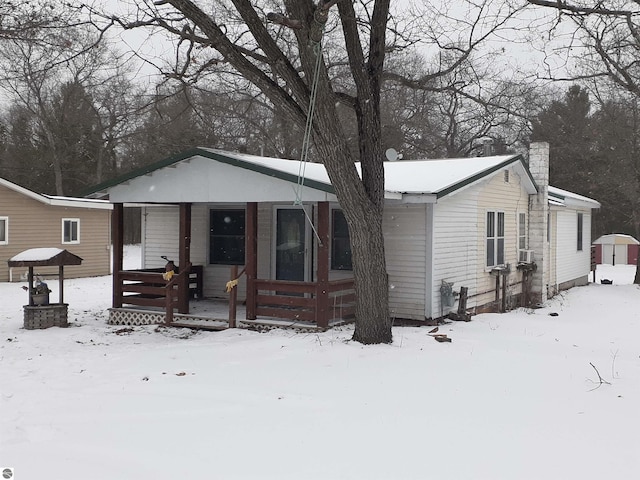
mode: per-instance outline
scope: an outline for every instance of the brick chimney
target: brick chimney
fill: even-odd
[[[548,240],[548,224],[549,214],[548,197],[549,175],[549,144],[545,142],[535,142],[530,145],[529,154],[529,168],[538,189],[538,194],[530,196],[529,205],[529,249],[534,250],[534,258],[537,268],[533,274],[532,281],[531,304],[544,303],[548,297],[548,290],[550,263],[550,244]]]

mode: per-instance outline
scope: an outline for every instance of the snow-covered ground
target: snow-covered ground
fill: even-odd
[[[638,479],[640,464],[640,289],[631,284],[636,267],[599,266],[598,278],[613,279],[614,285],[593,284],[571,290],[550,301],[545,308],[475,316],[471,322],[439,326],[453,341],[440,344],[428,335],[430,328],[395,327],[393,345],[365,346],[349,341],[353,329],[339,328],[318,335],[277,329],[263,334],[246,330],[199,332],[151,327],[124,328],[106,325],[106,311],[110,302],[110,277],[66,281],[65,300],[69,303],[71,327],[28,331],[21,328],[26,293],[16,284],[0,283],[0,468],[13,467],[16,480],[65,479],[299,479],[488,479]]]

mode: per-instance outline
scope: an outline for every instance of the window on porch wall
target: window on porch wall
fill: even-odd
[[[486,267],[492,267],[504,264],[504,250],[505,240],[504,235],[505,229],[504,212],[488,211],[486,218]]]
[[[245,265],[245,211],[240,209],[211,209],[210,215],[209,263],[223,265]]]
[[[343,212],[338,209],[333,209],[331,219],[331,270],[352,270],[352,257],[348,227]]]

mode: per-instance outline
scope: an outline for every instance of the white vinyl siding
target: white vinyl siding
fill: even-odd
[[[472,296],[477,292],[477,273],[478,261],[483,268],[484,260],[484,223],[479,227],[477,204],[478,186],[466,190],[464,195],[454,195],[440,200],[433,208],[433,227],[432,271],[430,311],[426,318],[436,318],[446,314],[454,308],[442,308],[441,303],[440,287],[443,281],[453,283],[453,291],[459,291],[462,285],[469,289],[470,300],[467,306],[472,307],[475,300]],[[478,227],[482,229],[482,242],[478,241]]]
[[[509,297],[520,293],[522,275],[517,271],[519,236],[519,214],[528,208],[529,196],[522,185],[522,178],[511,170],[509,183],[504,182],[502,175],[495,175],[478,185],[477,220],[479,224],[476,230],[478,244],[483,247],[482,255],[478,260],[475,297],[469,301],[468,306],[475,305],[482,306],[495,301],[495,288],[496,280],[486,265],[486,223],[487,211],[504,212],[504,256],[501,262],[510,266],[510,272],[507,276],[507,293]]]
[[[557,226],[558,212],[553,210],[549,212],[548,219],[548,228],[547,228],[549,240],[546,246],[546,250],[543,254],[542,260],[536,258],[538,262],[543,261],[547,261],[547,266],[544,270],[545,276],[543,280],[545,285],[548,285],[548,294],[552,296],[557,293],[557,263],[556,259],[558,258],[557,249],[557,245],[558,241],[557,236],[558,231]],[[535,252],[536,255],[540,256],[540,252]]]
[[[157,207],[150,207],[144,208],[142,213],[143,217],[142,233],[143,235],[143,255],[142,268],[154,268],[163,267],[166,262],[161,256],[166,256],[174,261],[178,265],[179,251],[178,253],[179,237],[179,208],[176,206],[161,206]]]
[[[586,212],[582,212],[582,229],[583,249],[579,252],[576,247],[576,234],[578,226],[578,217],[575,210],[570,210],[566,211],[558,211],[556,217],[557,221],[556,230],[556,282],[558,285],[581,278],[588,275],[590,270],[590,249],[583,247],[590,244],[591,215]]]
[[[412,205],[397,205],[385,207],[383,219],[383,228],[385,243],[386,264],[389,280],[389,303],[390,313],[393,318],[402,318],[424,320],[425,316],[426,268],[426,207],[423,203]]]

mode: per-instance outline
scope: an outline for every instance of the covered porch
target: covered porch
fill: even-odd
[[[258,243],[258,202],[244,202],[244,265],[228,265],[227,300],[203,298],[203,273],[210,265],[192,265],[191,251],[192,237],[192,202],[177,203],[179,214],[178,255],[177,262],[180,270],[169,276],[161,269],[123,270],[123,222],[125,203],[115,203],[112,218],[113,253],[113,297],[109,317],[109,323],[123,325],[158,324],[215,330],[239,326],[260,328],[285,327],[308,329],[324,329],[351,321],[355,311],[355,296],[353,278],[330,279],[330,201],[319,201],[307,204],[313,211],[313,215],[300,220],[312,223],[312,266],[309,278],[302,280],[265,278],[258,275],[259,254]],[[237,279],[245,276],[246,289],[244,302],[238,302]],[[278,239],[286,244],[288,238]]]
[[[244,307],[242,322],[303,322],[316,328],[326,328],[354,317],[355,295],[348,235],[336,239],[336,243],[349,248],[349,266],[334,268],[331,223],[338,208],[337,196],[322,164],[306,164],[302,174],[300,161],[262,157],[199,147],[139,169],[121,177],[94,187],[89,197],[108,198],[112,204],[113,294],[110,322],[122,322],[123,315],[151,318],[147,312],[154,311],[162,315],[161,323],[174,324],[179,315],[191,315],[195,305],[203,300],[224,299],[228,304],[227,326],[234,326],[235,312]],[[143,270],[130,271],[123,268],[123,238],[124,210],[126,206],[137,206],[143,209]],[[164,275],[159,258],[169,255],[179,266],[174,275]],[[238,286],[225,293],[225,284],[239,279]]]

